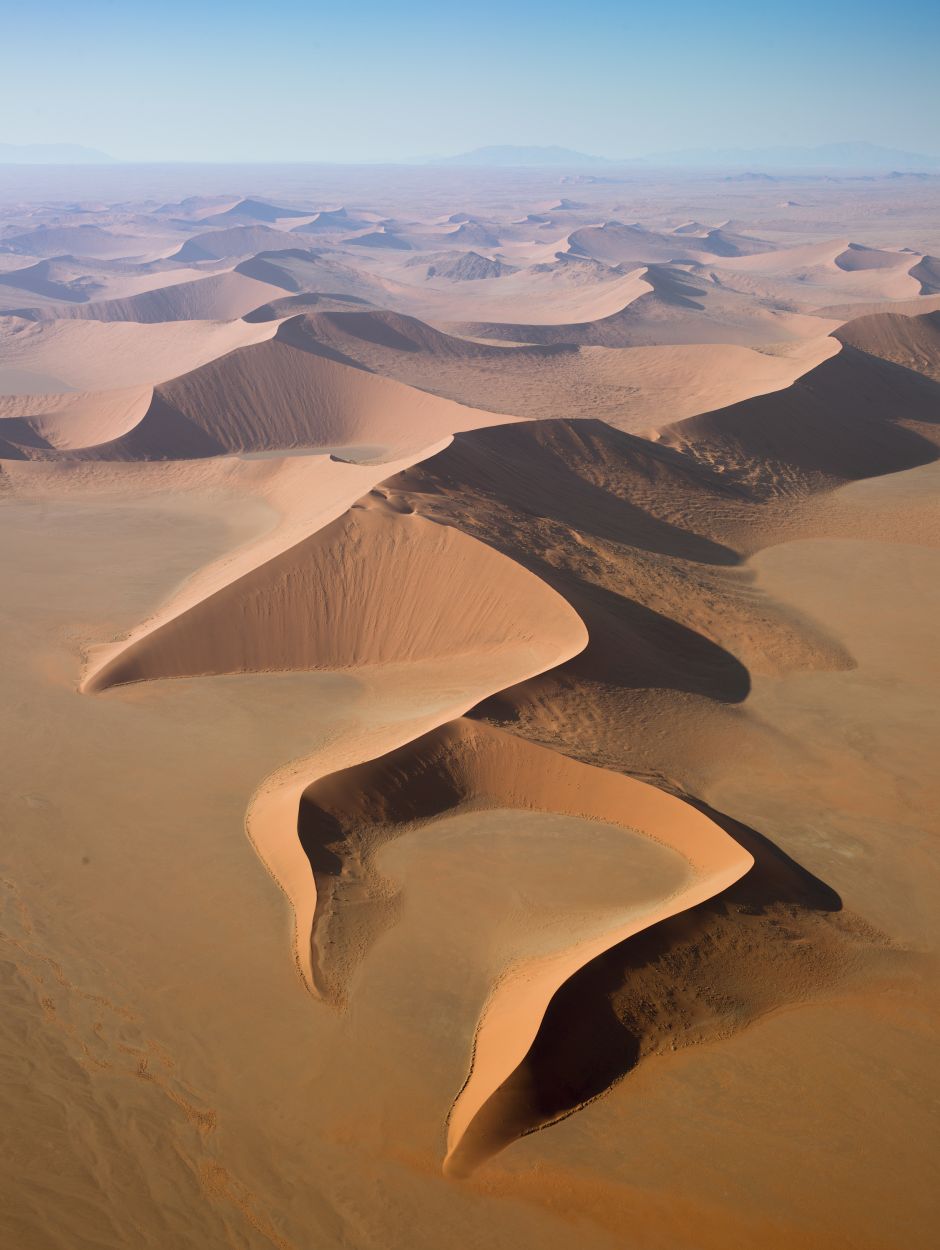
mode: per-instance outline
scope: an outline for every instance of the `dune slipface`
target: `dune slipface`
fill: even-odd
[[[110,460],[173,460],[246,452],[269,452],[302,449],[360,447],[372,458],[392,459],[437,441],[453,431],[513,419],[466,408],[449,400],[416,392],[398,382],[349,367],[342,356],[323,352],[306,338],[301,316],[284,322],[256,323],[251,329],[263,340],[247,352],[231,351],[210,363],[155,388],[152,402],[135,427],[111,442],[98,444],[85,453],[91,458]]]
[[[324,927],[330,930],[330,967],[319,969],[329,983],[348,976],[351,951],[335,950],[337,930],[342,944],[344,906],[362,910],[362,896],[372,894],[378,912],[384,900],[369,865],[382,841],[455,810],[516,807],[561,813],[625,826],[678,853],[687,870],[676,874],[675,891],[655,907],[631,915],[602,935],[506,969],[486,1005],[474,1040],[471,1069],[449,1115],[445,1172],[462,1176],[488,1154],[485,1105],[524,1057],[534,1039],[550,998],[564,981],[592,958],[634,933],[723,890],[751,867],[751,856],[695,808],[638,781],[588,767],[471,722],[456,721],[383,758],[325,778],[308,787],[301,800],[300,835],[316,877],[331,884],[314,920],[314,967],[320,965]],[[361,914],[352,933],[360,950],[363,939]]]

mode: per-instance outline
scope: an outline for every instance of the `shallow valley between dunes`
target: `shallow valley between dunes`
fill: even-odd
[[[938,952],[937,701],[940,694],[940,238],[925,185],[819,183],[812,208],[780,206],[787,189],[694,178],[562,188],[545,171],[407,176],[392,193],[368,169],[269,186],[181,188],[179,171],[96,207],[80,193],[0,201],[0,656],[6,711],[0,719],[0,916],[1,1228],[21,1250],[440,1250],[445,1247],[635,1250],[920,1250],[936,1229]]]

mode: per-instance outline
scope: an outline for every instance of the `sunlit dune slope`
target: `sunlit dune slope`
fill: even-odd
[[[356,508],[305,541],[251,571],[134,642],[91,678],[87,688],[97,690],[123,682],[200,674],[301,669],[341,669],[373,664],[411,662],[431,657],[501,649],[509,638],[516,645],[552,649],[552,634],[581,630],[571,611],[530,575],[454,530],[415,518]],[[532,605],[521,611],[526,596]]]

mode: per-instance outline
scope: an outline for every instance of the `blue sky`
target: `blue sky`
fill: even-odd
[[[490,143],[558,144],[613,158],[679,148],[811,144],[857,139],[940,155],[939,4],[904,0],[891,4],[795,1],[779,6],[733,2],[616,3],[611,0],[435,3],[322,3],[171,0],[148,6],[111,0],[46,0],[0,16],[0,143],[74,142],[97,147],[122,158],[152,160],[400,160],[457,152]]]

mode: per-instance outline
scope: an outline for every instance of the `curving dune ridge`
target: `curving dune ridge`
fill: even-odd
[[[690,877],[654,908],[639,911],[625,903],[622,921],[598,935],[507,968],[486,1004],[476,1032],[470,1072],[448,1118],[446,1173],[463,1176],[491,1152],[485,1105],[528,1053],[552,995],[578,968],[625,938],[720,892],[750,869],[752,857],[702,813],[672,796],[636,780],[585,765],[473,722],[454,721],[381,758],[320,780],[305,789],[300,805],[300,835],[324,898],[319,901],[313,933],[314,976],[325,929],[337,906],[355,909],[355,931],[345,939],[362,949],[364,904],[372,896],[377,911],[382,901],[369,865],[382,841],[451,811],[514,807],[573,815],[631,828],[675,851],[687,863]],[[334,950],[344,937],[341,923],[329,925],[330,975],[348,977],[351,952]],[[342,868],[329,867],[338,854]]]
[[[280,323],[261,323],[251,328],[270,340],[230,353],[172,381],[155,387],[152,403],[137,425],[119,438],[88,448],[87,457],[105,460],[185,459],[226,454],[302,449],[359,447],[363,456],[391,459],[435,442],[453,431],[513,420],[507,416],[480,412],[412,389],[388,378],[376,377],[330,358],[305,338],[303,316]]]

